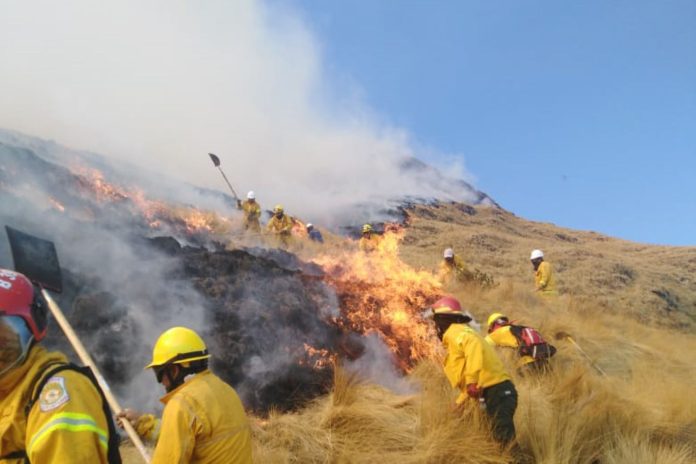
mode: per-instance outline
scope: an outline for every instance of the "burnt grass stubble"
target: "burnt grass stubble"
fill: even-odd
[[[319,266],[302,262],[295,255],[276,249],[209,250],[202,247],[181,246],[172,236],[143,239],[143,253],[164,253],[180,262],[170,276],[169,286],[192,285],[205,301],[206,328],[201,332],[212,355],[212,370],[236,389],[248,409],[263,416],[271,410],[286,411],[296,409],[329,390],[333,377],[333,365],[314,366],[318,358],[306,355],[305,344],[337,354],[340,359],[356,359],[364,350],[361,335],[346,329],[330,315],[338,315],[338,298],[331,287],[325,283],[325,275]],[[142,370],[143,353],[149,354],[155,339],[147,339],[127,303],[99,280],[64,270],[64,290],[57,300],[112,387],[118,392],[127,388],[127,380]],[[73,349],[52,320],[46,345],[71,353]],[[152,312],[166,313],[167,308],[157,307],[157,295],[151,295]]]

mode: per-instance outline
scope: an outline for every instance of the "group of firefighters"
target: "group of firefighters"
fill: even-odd
[[[492,435],[503,446],[509,445],[515,439],[514,415],[517,405],[517,392],[509,374],[494,347],[511,348],[516,351],[518,372],[521,376],[533,374],[542,374],[549,369],[549,361],[557,349],[545,340],[536,329],[514,323],[505,315],[499,312],[492,313],[487,320],[487,334],[484,338],[468,324],[473,320],[470,314],[462,310],[460,303],[454,297],[448,296],[437,301],[432,308],[432,317],[435,323],[438,335],[447,353],[444,362],[444,371],[452,387],[461,391],[456,404],[462,404],[468,398],[481,401],[490,420]],[[542,250],[535,249],[531,252],[530,260],[534,270],[534,291],[545,298],[557,295],[556,281],[550,264],[545,260]],[[438,274],[444,284],[450,284],[466,271],[463,262],[450,247],[443,251],[443,257]]]
[[[251,463],[251,439],[249,423],[242,404],[235,390],[209,370],[209,353],[205,343],[197,333],[185,327],[175,327],[163,332],[154,345],[151,362],[147,366],[167,393],[159,400],[165,405],[161,417],[126,409],[114,420],[100,387],[89,370],[70,364],[62,353],[48,351],[39,344],[47,332],[47,303],[38,289],[24,275],[0,268],[0,462],[65,463],[69,462],[100,463],[120,462],[116,425],[128,420],[143,439],[155,445],[152,463],[198,462]],[[515,431],[513,419],[517,403],[517,393],[511,377],[495,350],[495,346],[516,348],[521,374],[544,372],[555,350],[533,328],[515,325],[502,313],[492,313],[487,322],[488,334],[485,338],[468,325],[472,318],[454,297],[446,296],[432,306],[432,317],[437,334],[447,352],[443,368],[452,386],[460,391],[457,405],[469,398],[482,402],[491,421],[493,437],[504,446],[514,441]],[[535,290],[544,295],[556,294],[555,280],[550,266],[540,250],[534,250],[530,258],[535,271]],[[260,230],[258,219],[261,210],[252,192],[248,193],[246,202],[242,203],[248,229]],[[449,247],[443,252],[442,275],[455,274],[464,264]],[[275,231],[289,231],[293,222],[278,205],[267,227]],[[364,224],[359,248],[368,253],[377,247],[379,239],[369,224]]]
[[[285,212],[283,205],[278,204],[273,209],[272,216],[266,225],[265,233],[269,234],[275,238],[277,246],[284,249],[289,249],[292,245],[292,233],[293,229],[296,225],[296,220],[287,214]],[[243,225],[245,233],[252,235],[259,236],[262,234],[260,219],[262,210],[260,205],[256,200],[256,196],[254,191],[249,191],[244,201],[237,199],[237,208],[243,212]],[[311,223],[307,223],[304,227],[308,238],[313,241],[319,243],[324,242],[321,232]]]

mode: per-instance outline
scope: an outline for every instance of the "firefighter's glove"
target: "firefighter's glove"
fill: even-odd
[[[472,398],[480,398],[482,395],[482,390],[478,388],[477,384],[475,383],[471,383],[466,385],[466,387],[467,395]]]

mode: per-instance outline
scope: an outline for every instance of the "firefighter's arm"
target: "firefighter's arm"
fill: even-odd
[[[197,427],[195,414],[182,398],[172,398],[167,404],[163,413],[159,437],[152,459],[151,464],[171,464],[186,463],[190,462],[195,445],[195,428]]]
[[[294,220],[288,216],[286,216],[287,220],[284,223],[282,228],[282,232],[285,233],[290,233],[294,225]]]
[[[63,371],[48,380],[39,395],[39,399],[33,406],[27,419],[26,450],[30,462],[41,463],[64,463],[73,462],[106,463],[107,458],[109,434],[107,420],[103,412],[101,396],[88,378],[74,371]]]
[[[518,347],[518,343],[516,339],[509,329],[504,328],[499,328],[486,336],[485,338],[488,343],[494,346],[499,346],[503,347],[516,348]]]
[[[117,425],[123,429],[122,420],[128,420],[142,439],[151,443],[155,443],[158,440],[161,420],[156,417],[152,414],[146,413],[142,413],[128,408],[121,411],[117,416]]]

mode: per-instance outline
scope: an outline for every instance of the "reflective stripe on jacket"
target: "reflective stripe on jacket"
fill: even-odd
[[[68,362],[62,353],[50,353],[40,346],[34,346],[23,364],[7,373],[0,381],[0,457],[23,449],[31,463],[73,463],[77,462],[106,463],[109,437],[108,424],[103,412],[101,396],[90,380],[80,373],[70,370],[64,370],[49,379],[39,394],[39,399],[32,407],[27,417],[24,409],[32,397],[37,378],[49,365]],[[10,462],[24,462],[19,459]]]
[[[464,401],[468,396],[466,392],[466,385],[475,383],[479,389],[484,389],[510,379],[501,361],[490,344],[485,341],[483,337],[466,324],[452,324],[443,335],[443,343],[447,353],[444,363],[444,371],[452,387],[459,389],[461,393],[457,399],[458,404]]]
[[[152,460],[152,464],[198,463],[243,464],[251,463],[251,441],[249,424],[241,402],[234,389],[208,370],[188,378],[181,386],[161,398],[164,408],[157,444]]]

